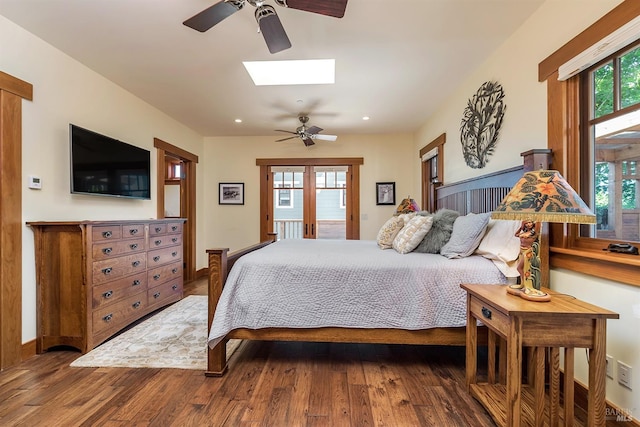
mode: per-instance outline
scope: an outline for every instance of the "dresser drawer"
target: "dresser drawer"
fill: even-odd
[[[182,277],[182,260],[174,263],[151,269],[148,272],[148,283],[150,288],[154,286],[162,283],[166,281]]]
[[[175,234],[173,235],[169,235],[149,236],[149,249],[163,248],[169,246],[178,245],[182,243],[182,236],[179,234]]]
[[[155,287],[149,289],[147,293],[148,305],[151,306],[158,304],[163,305],[165,304],[167,299],[181,297],[183,291],[182,278],[180,277]]]
[[[93,287],[92,294],[92,308],[98,308],[105,305],[115,303],[123,299],[147,289],[147,275],[144,271],[133,276],[129,276]]]
[[[177,261],[182,259],[182,245],[160,249],[154,250],[150,250],[148,253],[148,264],[149,268],[154,268],[154,267]]]
[[[470,301],[470,311],[474,316],[488,327],[504,337],[507,336],[509,329],[509,318],[507,314],[501,312],[497,308],[474,297],[472,297]]]
[[[145,237],[145,226],[144,222],[139,224],[126,224],[122,226],[122,238],[126,239],[128,238]]]
[[[167,226],[167,232],[170,233],[182,233],[183,227],[183,223],[181,222],[177,223],[168,223]]]
[[[99,243],[94,244],[92,248],[93,260],[99,260],[108,259],[126,254],[140,252],[146,249],[145,245],[146,239],[142,238],[137,238],[137,239],[114,241],[113,242]]]
[[[167,224],[165,223],[151,223],[149,226],[149,235],[151,236],[155,236],[165,234],[167,233]]]
[[[122,238],[122,227],[119,225],[105,225],[103,226],[93,226],[91,231],[92,239],[95,242],[118,240]]]
[[[100,284],[123,277],[128,275],[146,271],[146,266],[147,254],[145,252],[94,262],[92,267],[93,279],[93,284]]]
[[[131,319],[136,319],[139,317],[138,313],[143,313],[147,307],[147,292],[141,292],[117,303],[105,306],[93,311],[93,333],[98,334],[105,330],[112,328],[118,328],[131,322]]]

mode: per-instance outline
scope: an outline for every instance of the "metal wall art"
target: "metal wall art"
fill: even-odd
[[[504,92],[501,85],[496,82],[489,81],[482,84],[474,96],[470,99],[464,111],[460,129],[463,154],[466,163],[469,167],[478,169],[485,167],[488,161],[488,156],[492,154],[495,148],[506,108],[504,101]]]

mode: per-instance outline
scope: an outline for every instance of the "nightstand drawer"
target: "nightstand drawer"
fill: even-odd
[[[509,329],[509,316],[500,311],[495,307],[480,300],[474,297],[472,297],[470,301],[470,311],[475,317],[488,327],[504,337],[507,336]]]

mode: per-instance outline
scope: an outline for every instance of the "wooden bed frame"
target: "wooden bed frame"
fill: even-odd
[[[226,354],[226,342],[230,339],[281,341],[338,342],[434,345],[451,345],[464,346],[466,342],[465,327],[434,328],[421,330],[336,328],[332,327],[308,329],[268,328],[259,330],[241,328],[232,331],[213,349],[208,348],[208,364],[205,376],[221,376],[227,371]],[[511,188],[522,176],[524,172],[549,163],[550,150],[532,150],[521,154],[524,158],[523,165],[437,188],[437,207],[455,210],[463,215],[472,212],[490,212],[501,202]],[[230,254],[227,248],[207,250],[209,262],[208,299],[208,330],[210,330],[215,310],[229,271],[237,259],[248,253],[266,246],[275,241],[276,233],[272,233],[271,239]],[[486,342],[486,328],[481,328],[478,340]]]

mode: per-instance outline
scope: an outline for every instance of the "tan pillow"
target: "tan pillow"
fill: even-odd
[[[399,217],[393,217],[388,220],[385,223],[378,232],[377,239],[378,246],[382,249],[388,249],[392,248],[392,244],[395,238],[400,231],[404,226],[404,220]]]
[[[392,245],[396,251],[402,254],[408,253],[414,250],[423,239],[430,229],[433,222],[433,216],[415,216],[408,221],[408,222],[400,231],[395,238]]]

